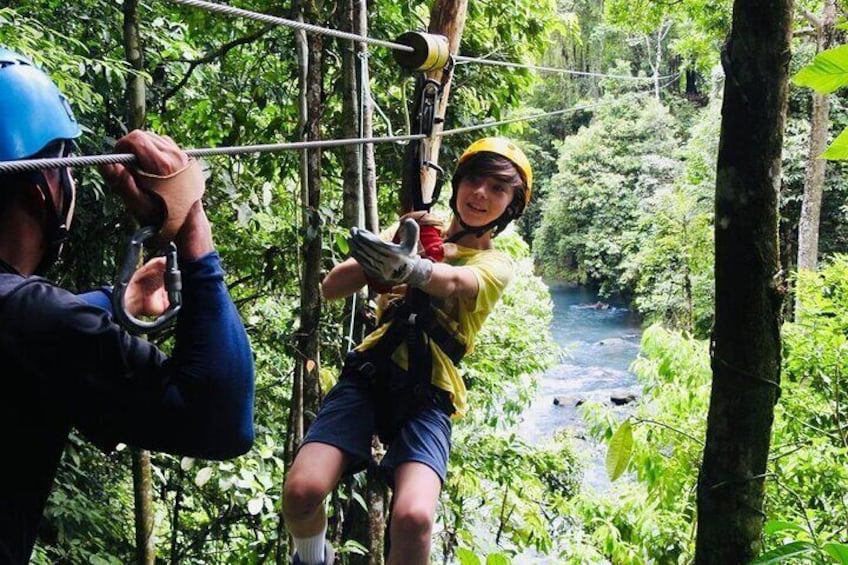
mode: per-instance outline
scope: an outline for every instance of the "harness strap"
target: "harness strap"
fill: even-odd
[[[467,346],[458,339],[439,322],[432,306],[428,304],[426,310],[417,314],[414,320],[416,326],[433,341],[452,362],[457,367],[467,352]],[[380,340],[380,344],[385,341],[392,341],[396,343],[391,349],[390,354],[399,344],[405,332],[396,326],[400,318],[408,324],[408,319],[414,310],[405,300],[397,304],[393,304],[383,313],[381,321],[391,321],[392,325]],[[393,334],[398,334],[391,340],[386,339]]]

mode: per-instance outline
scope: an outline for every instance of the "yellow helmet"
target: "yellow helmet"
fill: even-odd
[[[501,156],[507,159],[514,164],[524,182],[526,187],[525,194],[525,206],[529,203],[532,192],[532,187],[533,175],[530,163],[528,159],[524,153],[515,143],[508,139],[500,137],[486,137],[478,140],[471,144],[459,158],[458,163],[459,165],[474,155],[483,152],[490,152]]]

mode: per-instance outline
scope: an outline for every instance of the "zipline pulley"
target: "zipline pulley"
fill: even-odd
[[[410,31],[400,35],[395,42],[410,47],[414,50],[410,52],[396,50],[392,52],[395,60],[400,66],[409,71],[418,72],[424,72],[442,69],[451,62],[448,38],[441,35]]]

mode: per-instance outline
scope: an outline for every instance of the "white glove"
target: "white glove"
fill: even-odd
[[[420,288],[428,283],[432,275],[433,263],[420,257],[417,253],[419,234],[419,226],[413,219],[404,219],[399,228],[400,240],[398,244],[384,241],[372,233],[364,229],[352,228],[350,243],[351,255],[362,267],[368,276],[381,282],[395,285],[405,283]]]

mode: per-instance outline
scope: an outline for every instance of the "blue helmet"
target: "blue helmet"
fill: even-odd
[[[80,135],[81,131],[67,100],[50,78],[27,58],[0,46],[0,161],[18,160],[34,156],[54,141],[74,139]]]

